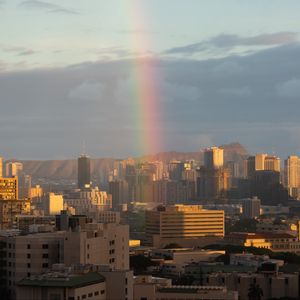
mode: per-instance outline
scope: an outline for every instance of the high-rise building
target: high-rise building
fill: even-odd
[[[222,148],[216,147],[211,147],[204,150],[204,166],[209,169],[211,169],[223,167],[224,161],[224,151]]]
[[[185,165],[184,162],[178,161],[171,161],[168,166],[169,179],[173,180],[177,180],[178,181],[182,179],[183,171],[185,170],[184,165]]]
[[[244,162],[244,177],[249,179],[253,178],[255,171],[262,171],[266,170],[280,172],[280,158],[276,156],[263,153],[259,153],[261,154],[257,154],[254,156],[249,156]]]
[[[86,187],[89,187],[91,183],[90,166],[90,158],[84,154],[78,158],[78,188],[83,189]]]
[[[3,159],[0,155],[0,178],[3,177]]]
[[[7,162],[5,166],[6,173],[6,177],[11,177],[18,176],[23,170],[23,164],[20,162]]]
[[[0,178],[0,200],[14,200],[18,199],[18,178],[16,177],[12,177],[14,178]]]
[[[64,200],[62,195],[56,194],[51,192],[45,195],[42,200],[43,205],[43,209],[46,215],[55,215],[60,214],[60,213],[64,208]]]
[[[300,159],[297,155],[292,155],[288,157],[288,158],[284,163],[284,172],[285,174],[284,179],[285,185],[288,190],[290,196],[297,198],[299,197],[300,187]]]
[[[197,185],[197,196],[204,199],[210,199],[221,198],[225,196],[230,187],[230,171],[225,168],[214,169],[210,169],[202,167],[198,170]]]
[[[128,183],[124,180],[117,180],[109,182],[109,194],[113,195],[112,196],[112,206],[115,210],[119,210],[122,209],[122,205],[128,203],[129,195]]]
[[[244,199],[243,202],[243,217],[248,219],[252,219],[256,218],[260,216],[260,210],[261,200],[256,197],[252,197],[254,198]]]

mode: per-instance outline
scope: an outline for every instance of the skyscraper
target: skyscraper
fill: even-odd
[[[6,171],[6,177],[11,177],[18,176],[23,169],[23,164],[20,162],[9,162],[5,164]]]
[[[3,159],[4,158],[0,157],[0,178],[3,177]]]
[[[224,150],[218,147],[213,147],[205,149],[204,154],[204,166],[209,169],[211,169],[223,167],[224,161]]]
[[[284,165],[285,181],[285,185],[288,190],[290,196],[297,198],[298,198],[300,189],[300,159],[299,157],[295,155],[290,155],[287,160],[286,159]]]
[[[90,158],[84,154],[82,154],[78,159],[78,188],[82,189],[90,185],[91,184],[90,167]]]

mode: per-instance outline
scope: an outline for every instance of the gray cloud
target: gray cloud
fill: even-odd
[[[62,6],[50,3],[50,2],[35,0],[25,0],[27,1],[22,1],[19,6],[28,9],[37,9],[42,10],[48,13],[60,13],[74,15],[74,14],[78,14],[78,12],[72,9],[66,8]]]
[[[139,93],[141,86],[141,77],[136,77],[136,61],[127,59],[107,62],[88,62],[63,68],[15,72],[0,71],[0,102],[5,104],[0,109],[0,140],[6,141],[1,146],[0,153],[6,157],[35,158],[69,157],[77,155],[81,149],[82,139],[86,141],[91,156],[117,156],[136,155],[137,145],[142,136],[146,137],[150,134],[143,126],[145,116],[158,135],[162,137],[163,144],[159,150],[196,150],[209,144],[221,144],[237,140],[249,147],[250,151],[275,151],[284,157],[300,149],[300,140],[298,136],[300,131],[299,110],[300,46],[296,44],[272,48],[245,56],[231,56],[223,58],[203,61],[189,60],[140,59],[145,74],[154,80],[153,87],[149,90],[155,99],[156,109],[149,111],[142,109],[146,105],[143,93]]]
[[[230,49],[239,46],[275,46],[288,44],[293,43],[299,41],[299,34],[294,32],[277,32],[279,33],[267,34],[263,34],[255,36],[249,37],[244,37],[236,35],[226,34],[222,34],[214,37],[208,40],[180,47],[171,48],[164,53],[168,54],[192,54],[206,51],[213,48],[220,49]]]
[[[38,51],[29,48],[18,46],[10,47],[6,46],[2,46],[1,49],[2,51],[15,54],[19,56],[25,56],[32,55],[38,53]]]
[[[281,83],[277,86],[277,90],[280,96],[285,97],[295,97],[299,98],[300,96],[300,79],[292,79],[285,82]]]

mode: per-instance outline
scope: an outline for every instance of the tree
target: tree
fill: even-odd
[[[249,288],[248,293],[248,299],[251,300],[261,300],[261,299],[263,295],[263,291],[258,284],[254,283],[252,283]]]

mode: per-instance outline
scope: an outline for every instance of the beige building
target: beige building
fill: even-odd
[[[32,275],[37,275],[49,269],[53,264],[62,262],[63,258],[60,254],[59,250],[64,240],[64,232],[57,232],[53,233],[32,234],[26,235],[0,236],[0,240],[3,241],[5,246],[3,250],[5,254],[5,262],[4,260],[6,275],[6,286],[11,293],[12,299],[15,299],[15,295],[16,283],[25,277],[29,277]]]
[[[271,299],[275,298],[276,299],[285,298],[299,299],[299,273],[281,273],[269,271],[265,272],[255,273],[239,273],[235,272],[225,273],[218,272],[220,273],[205,274],[203,277],[203,281],[205,285],[212,286],[210,285],[226,287],[229,290],[233,290],[238,291],[239,299],[242,300],[248,300],[248,292],[251,284],[256,283],[262,289],[263,293],[262,300]]]
[[[118,299],[131,300],[133,299],[133,271],[127,270],[116,270],[106,269],[105,271],[105,268],[100,266],[98,270],[99,273],[105,277],[106,281],[106,299],[109,300],[114,300]]]
[[[209,169],[211,169],[223,167],[224,163],[224,151],[222,148],[216,147],[212,147],[204,150],[204,166]]]
[[[14,200],[18,199],[18,179],[17,177],[9,178],[2,178],[4,177],[0,178],[0,200]]]
[[[46,215],[55,215],[60,214],[61,211],[64,210],[64,200],[62,195],[53,193],[51,192],[52,193],[48,193],[42,198],[43,208],[43,209]]]
[[[19,282],[17,288],[17,293],[16,300],[39,300],[43,299],[48,300],[62,300],[66,299],[71,300],[83,299],[96,300],[104,300],[108,299],[106,296],[106,285],[105,278],[97,272],[91,272],[79,274],[72,274],[55,272],[45,274],[24,279]]]
[[[290,196],[297,198],[299,197],[300,185],[300,158],[295,155],[291,155],[293,156],[289,156],[287,160],[285,160],[284,165],[284,179],[285,185],[288,190]]]
[[[12,227],[16,221],[16,216],[22,214],[30,214],[31,204],[30,200],[24,199],[26,200],[1,200],[0,198],[0,229],[7,229],[12,228]]]
[[[0,155],[0,178],[3,177],[3,159]]]
[[[124,225],[113,223],[102,224],[96,223],[85,224],[85,230],[83,231],[66,232],[64,244],[64,262],[67,266],[78,263],[82,264],[109,265],[114,270],[129,270],[129,229],[128,225]],[[75,248],[78,251],[74,251]]]
[[[167,244],[174,243],[180,244],[182,246],[193,246],[205,244],[207,240],[210,244],[214,240],[224,237],[224,211],[218,210],[208,210],[202,209],[202,206],[194,205],[173,205],[175,206],[159,207],[151,211],[146,211],[146,236],[148,243],[153,245],[155,247],[163,247]]]
[[[270,170],[280,172],[280,158],[276,156],[266,154],[262,153],[264,154],[256,154],[255,159],[255,170],[257,171],[266,170]]]
[[[6,177],[11,177],[18,176],[23,170],[23,164],[20,162],[7,162],[5,166],[5,173]]]
[[[226,244],[243,246],[248,247],[264,248],[272,250],[274,252],[289,252],[300,253],[300,242],[297,237],[293,235],[285,233],[268,232],[254,233],[246,233],[240,232],[242,233],[231,233],[227,236],[226,236],[224,241]]]
[[[103,211],[108,210],[112,208],[112,196],[105,191],[100,191],[98,187],[94,188],[88,188],[74,191],[68,194],[64,195],[64,202],[69,206],[74,208],[77,214],[84,214],[89,216],[93,216],[99,212],[99,211]]]
[[[153,276],[136,276],[134,283],[134,300],[179,300],[177,299],[194,300],[204,299],[211,300],[238,300],[238,293],[234,291],[228,291],[226,287],[214,286],[173,286],[170,279],[151,277]]]

